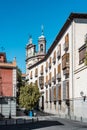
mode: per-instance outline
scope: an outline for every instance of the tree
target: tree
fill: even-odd
[[[20,90],[19,102],[20,106],[26,109],[27,110],[32,110],[37,104],[40,97],[40,93],[37,85],[35,84],[29,84],[31,85],[26,84],[25,87],[21,87]]]
[[[17,83],[18,81],[17,87],[23,86],[22,85],[22,74],[21,70],[17,67]]]

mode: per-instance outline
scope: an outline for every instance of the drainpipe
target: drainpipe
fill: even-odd
[[[71,52],[72,56],[71,54],[72,58],[71,57],[72,61],[72,107],[73,113],[72,113],[74,116],[74,78],[73,80],[74,76],[74,71],[73,67],[74,69],[73,60],[73,51],[74,53],[73,48],[74,43],[75,45],[74,41],[75,43],[74,38],[74,22],[72,22],[72,48]]]

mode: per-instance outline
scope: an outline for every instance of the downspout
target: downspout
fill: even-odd
[[[71,52],[72,56],[71,54],[72,58],[71,57],[72,61],[72,114],[74,117],[74,78],[73,80],[74,76],[74,70],[73,67],[74,69],[73,60],[73,56],[74,52],[73,54],[74,50],[73,51],[74,47],[73,49],[74,41],[74,22],[72,22],[72,48]]]

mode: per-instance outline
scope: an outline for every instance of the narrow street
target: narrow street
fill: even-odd
[[[9,120],[7,124],[1,124],[0,126],[0,130],[8,130],[6,129],[11,130],[35,130],[33,129],[38,130],[87,130],[87,123],[77,122],[79,121],[73,121],[71,120],[58,118],[57,116],[39,116],[37,121],[37,117],[31,118],[24,116],[26,117],[22,117],[15,119],[13,119]],[[16,123],[15,121],[16,119]]]

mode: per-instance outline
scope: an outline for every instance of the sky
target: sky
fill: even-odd
[[[43,24],[44,28],[44,34],[46,38],[47,43],[46,44],[46,50],[48,50],[52,44],[59,32],[69,16],[72,12],[77,13],[87,13],[87,0],[0,0],[0,52],[5,52],[7,57],[8,62],[9,61],[13,61],[14,57],[16,57],[17,63],[17,65],[24,74],[26,71],[26,61],[25,63],[26,57],[26,46],[28,42],[30,34],[31,36],[32,34],[33,43],[36,44],[37,48],[35,49],[38,49],[38,38],[41,34],[41,27]]]

